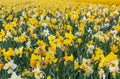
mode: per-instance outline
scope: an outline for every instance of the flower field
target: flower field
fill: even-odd
[[[109,0],[89,0],[91,1],[85,0],[0,0],[0,79],[120,79],[120,21],[120,1],[118,0],[113,1]]]

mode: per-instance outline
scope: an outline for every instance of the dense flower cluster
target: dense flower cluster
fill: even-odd
[[[110,79],[114,78],[119,79],[120,77],[119,68],[120,50],[120,6],[116,4],[101,4],[95,3],[96,0],[92,3],[81,2],[77,2],[73,0],[20,0],[22,1],[16,0],[0,0],[0,79]]]

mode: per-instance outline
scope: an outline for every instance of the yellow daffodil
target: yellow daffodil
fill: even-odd
[[[116,29],[118,31],[120,31],[120,26],[116,26],[115,30]]]
[[[45,48],[47,45],[44,41],[40,40],[38,40],[37,43],[40,47],[40,48],[45,49]]]
[[[35,67],[40,67],[40,65],[41,57],[38,55],[32,54],[30,60],[30,66],[34,68]]]
[[[3,51],[3,54],[6,61],[10,61],[12,56],[16,55],[15,54],[13,49],[11,48],[9,48],[8,51]]]
[[[25,42],[26,40],[26,38],[24,34],[21,34],[21,36],[19,36],[19,41],[21,42]]]
[[[69,55],[71,56],[65,56],[64,58],[65,62],[64,60],[64,65],[66,65],[68,61],[69,61],[73,62],[74,58],[73,55]]]
[[[80,67],[79,62],[75,61],[74,62],[74,70],[76,70]]]
[[[47,53],[45,57],[45,62],[49,64],[56,63],[57,61],[57,59],[51,54],[53,53]]]

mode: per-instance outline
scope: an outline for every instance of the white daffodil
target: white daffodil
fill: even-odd
[[[14,41],[17,42],[19,42],[19,37],[17,36],[18,37],[14,37]]]
[[[91,59],[87,59],[83,58],[83,62],[87,65],[91,65],[91,61],[92,63]]]
[[[31,45],[31,41],[28,41],[26,44],[27,47],[30,47]]]
[[[7,31],[6,36],[4,37],[8,38],[8,37],[12,38],[12,35],[10,31]]]
[[[105,74],[103,69],[100,69],[98,72],[100,79],[105,79]]]
[[[34,14],[33,13],[32,17],[35,18],[38,16]]]
[[[88,53],[92,54],[94,49],[94,45],[89,45],[88,50],[87,48],[87,53]]]
[[[91,35],[92,33],[92,31],[90,27],[88,30],[88,31]]]
[[[77,36],[81,36],[81,34],[78,30],[77,32],[75,32],[76,37]]]
[[[49,34],[49,30],[48,29],[44,29],[42,34],[46,36],[50,35]]]
[[[51,19],[47,16],[46,15],[46,20],[50,21],[49,20]]]
[[[101,31],[98,31],[98,38],[103,38],[101,37],[105,34]]]
[[[17,67],[16,63],[15,65],[13,60],[11,60],[11,61],[5,64],[3,68],[4,70],[8,70],[7,73],[9,74],[13,72],[13,70]]]
[[[115,30],[111,30],[110,33],[114,35],[117,35],[118,32]]]
[[[110,72],[118,72],[119,71],[118,60],[113,60],[115,61],[111,61],[109,64],[109,68]]]
[[[45,76],[44,72],[39,69],[40,68],[35,68],[32,72],[34,73],[35,79],[40,79],[45,77]]]
[[[86,16],[88,17],[91,16],[91,12],[89,12],[91,11],[87,12]]]
[[[44,22],[43,21],[42,26],[44,26],[45,29],[47,27],[47,24]]]
[[[23,16],[27,15],[26,14],[23,10],[22,15]]]
[[[86,20],[86,17],[85,16],[81,19]]]
[[[118,39],[119,40],[117,36],[117,33],[119,33],[115,30],[111,30],[110,33],[113,34],[112,38],[114,41],[115,43]]]
[[[7,79],[22,79],[20,74],[18,77],[17,75],[14,71],[11,76],[12,77]]]
[[[80,24],[75,24],[75,27],[78,27],[79,25]]]
[[[92,74],[93,72],[93,68],[90,66],[88,66],[88,71],[87,72],[88,74]]]

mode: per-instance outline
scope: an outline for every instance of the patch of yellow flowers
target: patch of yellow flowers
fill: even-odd
[[[120,60],[120,6],[118,5],[120,1],[116,0],[115,1],[107,0],[89,0],[91,1],[85,0],[0,0],[0,79],[95,79],[93,78],[100,79],[109,79],[114,78],[119,79],[120,77],[119,58]]]

